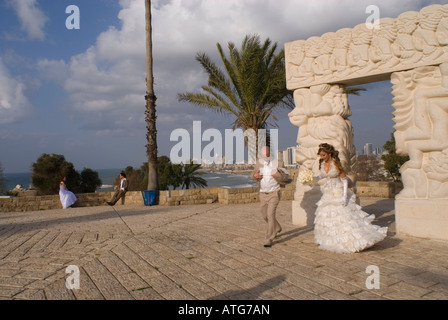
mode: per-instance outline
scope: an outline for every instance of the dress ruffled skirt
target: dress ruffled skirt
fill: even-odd
[[[314,232],[315,242],[319,244],[319,248],[339,253],[352,253],[361,251],[370,247],[376,243],[383,240],[387,234],[387,227],[380,227],[371,223],[375,219],[375,215],[370,215],[363,211],[361,207],[356,203],[352,193],[348,206],[344,206],[340,204],[340,200],[333,198],[323,196],[321,200],[317,203]]]
[[[73,205],[78,199],[77,199],[76,195],[72,192],[63,188],[60,188],[60,192],[59,192],[61,204],[62,204],[63,209],[66,209]]]

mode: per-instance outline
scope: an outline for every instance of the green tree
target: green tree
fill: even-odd
[[[178,100],[191,103],[202,108],[213,110],[221,114],[233,115],[235,119],[233,123],[233,129],[240,128],[244,130],[253,129],[258,137],[258,129],[265,129],[269,126],[277,127],[277,119],[273,113],[279,108],[294,108],[292,92],[286,89],[286,79],[284,61],[285,56],[283,48],[276,55],[277,43],[273,44],[269,38],[262,43],[258,35],[252,35],[244,38],[240,49],[236,48],[234,43],[228,42],[228,48],[229,56],[227,57],[221,45],[217,43],[217,48],[224,66],[225,72],[205,53],[197,53],[196,58],[208,76],[208,85],[202,86],[203,93],[178,93]]]
[[[127,166],[124,170],[121,170],[126,174],[126,178],[128,182],[128,191],[140,191],[147,190],[147,170],[142,170],[143,166],[147,165],[146,161],[140,169],[135,169],[131,166]],[[114,184],[118,186],[122,183],[121,182],[119,175],[115,180]]]
[[[82,193],[94,193],[97,189],[99,187],[103,184],[99,176],[98,172],[92,170],[92,169],[88,168],[84,168],[80,175],[81,175],[81,181],[80,188]]]
[[[345,93],[349,95],[353,95],[360,96],[360,92],[362,91],[366,91],[366,89],[362,87],[346,87],[345,89]]]
[[[173,165],[170,160],[168,156],[159,156],[158,159],[158,167],[159,189],[162,190],[168,190],[171,185],[175,189],[181,185],[181,177],[177,174],[180,170],[175,171],[176,165]]]
[[[32,171],[31,178],[32,184],[40,194],[47,195],[57,194],[59,191],[59,182],[61,177],[65,176],[67,180],[66,184],[69,190],[75,193],[80,192],[81,176],[75,169],[71,162],[67,162],[63,155],[53,154],[54,155],[44,154],[38,158],[36,162],[32,164]]]
[[[167,156],[160,156],[158,159],[158,176],[159,180],[158,184],[160,190],[168,190],[171,186],[175,189],[179,187],[189,189],[192,187],[207,187],[207,181],[200,176],[204,173],[200,172],[201,165],[195,164],[190,160],[190,162],[186,164],[172,164],[170,160]],[[135,169],[131,166],[126,167],[123,171],[126,175],[129,185],[129,191],[141,191],[146,190],[147,180],[147,171],[145,171],[148,167],[147,163],[145,162],[140,169]],[[115,185],[120,185],[120,179],[118,176],[114,182]]]
[[[173,166],[174,173],[180,180],[182,189],[190,189],[191,187],[198,188],[202,188],[207,187],[207,181],[200,176],[204,173],[200,171],[201,166],[200,164],[196,164],[190,159],[189,163],[183,164],[177,164]]]
[[[401,156],[396,153],[396,145],[394,135],[395,134],[391,133],[391,139],[386,142],[382,147],[389,153],[382,155],[382,159],[384,162],[384,167],[390,177],[396,182],[401,180],[400,168],[405,162],[409,161],[409,156]]]

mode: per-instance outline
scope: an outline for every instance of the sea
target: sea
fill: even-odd
[[[209,188],[220,187],[229,188],[256,187],[256,182],[250,179],[250,173],[215,172],[203,171],[202,177],[206,180]],[[31,188],[31,173],[4,173],[3,175],[6,180],[6,190],[10,190],[15,189],[18,184],[24,189],[28,189]],[[119,175],[122,169],[96,169],[103,184],[96,192],[112,191],[114,187],[114,181]]]

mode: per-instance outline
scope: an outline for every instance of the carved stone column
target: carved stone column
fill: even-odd
[[[410,234],[423,237],[433,237],[441,239],[448,239],[448,113],[448,62],[437,66],[431,66],[418,68],[408,71],[394,73],[390,79],[393,85],[394,105],[395,136],[397,153],[410,156],[410,160],[402,166],[401,171],[404,188],[396,198],[396,215],[397,233]]]
[[[348,119],[351,113],[343,85],[334,85],[324,84],[306,88],[299,89],[294,92],[295,108],[289,115],[291,123],[299,128],[297,141],[299,148],[296,152],[296,160],[301,166],[299,170],[306,168],[313,170],[315,175],[319,175],[318,160],[318,146],[322,143],[330,143],[338,150],[342,165],[352,181],[351,187],[355,188],[355,176],[350,174],[354,171],[356,164],[356,152],[353,143],[353,132],[351,123]],[[320,187],[316,186],[305,185],[297,181],[295,197],[292,214],[293,224],[303,226],[313,225],[316,205],[321,196]]]

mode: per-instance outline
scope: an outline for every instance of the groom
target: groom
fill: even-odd
[[[128,190],[128,182],[126,178],[126,175],[123,171],[122,173],[121,171],[120,176],[121,181],[119,189],[116,191],[110,202],[107,202],[108,205],[112,206],[116,204],[116,202],[124,196]]]
[[[267,229],[263,247],[271,247],[274,239],[282,230],[281,226],[276,218],[276,210],[280,200],[280,188],[286,184],[292,182],[288,173],[284,168],[284,165],[282,161],[272,161],[270,153],[270,149],[267,145],[261,148],[261,157],[256,164],[252,175],[252,179],[257,181],[260,188],[260,194],[259,194],[262,216],[267,224]]]

